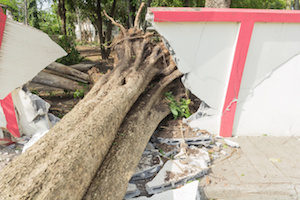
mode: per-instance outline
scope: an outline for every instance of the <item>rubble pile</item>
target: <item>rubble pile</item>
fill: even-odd
[[[239,147],[238,144],[227,139],[212,135],[204,130],[194,129],[191,128],[180,120],[170,120],[165,125],[161,125],[153,135],[146,148],[134,175],[131,178],[125,199],[132,199],[143,200],[149,199],[153,200],[164,199],[180,199],[181,192],[188,190],[192,197],[187,199],[200,199],[200,195],[198,191],[198,180],[208,174],[210,167],[215,160],[225,158],[232,152],[232,148]],[[132,185],[135,185],[135,192],[132,192]],[[185,195],[189,194],[186,191]]]

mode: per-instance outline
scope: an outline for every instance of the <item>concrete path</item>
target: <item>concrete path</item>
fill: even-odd
[[[279,199],[285,200],[294,199],[300,199],[300,139],[296,137],[280,137],[263,136],[259,137],[244,137],[232,138],[231,140],[239,143],[241,148],[236,150],[233,154],[226,159],[219,162],[218,161],[212,166],[210,175],[202,179],[200,183],[202,192],[206,199],[214,199],[263,200],[275,200]]]

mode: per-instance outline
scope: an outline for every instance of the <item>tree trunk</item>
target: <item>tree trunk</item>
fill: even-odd
[[[148,21],[144,20],[143,25],[143,30],[146,31],[147,27],[147,22]],[[151,6],[152,0],[147,0],[146,9],[147,11],[147,8]]]
[[[83,86],[79,85],[77,81],[69,80],[71,79],[66,78],[56,75],[46,72],[48,71],[43,71],[39,73],[38,74],[38,75],[33,78],[32,81],[32,82],[37,83],[44,85],[68,90],[75,91],[78,89],[80,90],[84,90],[85,89]]]
[[[111,43],[112,37],[112,30],[113,26],[111,22],[112,21],[108,21],[107,26],[106,36],[106,40],[108,43],[109,44]],[[115,14],[117,0],[114,0],[111,8],[110,15],[113,18]]]
[[[79,31],[79,40],[82,41],[82,23],[80,18],[81,14],[80,13],[80,9],[77,8],[76,10],[76,14],[77,20]]]
[[[81,199],[85,193],[105,156],[109,149],[124,118],[132,106],[148,86],[153,77],[163,70],[164,64],[162,60],[163,54],[161,48],[162,44],[156,45],[148,38],[150,34],[144,35],[141,31],[134,29],[127,31],[120,25],[122,34],[114,44],[115,48],[115,67],[113,71],[105,75],[98,81],[87,95],[55,126],[42,138],[24,153],[10,163],[4,170],[0,172],[0,199],[10,200],[39,199]]]
[[[205,7],[216,8],[229,8],[231,4],[231,0],[206,0],[205,3]]]
[[[63,35],[67,35],[66,22],[66,15],[65,0],[58,0],[58,14],[60,18],[61,22],[61,30]]]
[[[68,66],[74,69],[78,70],[82,72],[86,72],[93,67],[97,66],[95,65],[97,64],[88,64],[84,63],[81,63],[72,65]]]
[[[124,198],[129,181],[134,173],[144,150],[150,138],[158,125],[170,112],[167,102],[164,99],[164,88],[176,78],[182,74],[177,70],[172,73],[163,79],[153,88],[141,97],[128,114],[122,124],[118,132],[118,134],[113,144],[100,167],[97,174],[93,180],[91,185],[84,199],[89,200],[98,200],[102,199],[109,200],[121,200]],[[180,86],[178,81],[174,86],[173,90],[178,90]]]
[[[186,7],[190,7],[190,0],[185,0],[184,3],[185,8]]]
[[[58,63],[55,62],[46,67],[46,69],[54,71],[59,73],[63,75],[67,75],[78,78],[79,79],[83,80],[87,82],[89,81],[89,75],[71,67]]]
[[[30,16],[29,16],[32,22],[32,26],[38,29],[40,29],[39,23],[38,12],[37,4],[36,0],[31,0],[29,4],[29,9],[32,10]]]
[[[104,45],[105,43],[105,39],[103,33],[103,18],[101,12],[102,12],[101,1],[102,0],[97,0],[97,12],[96,10],[97,15],[96,26],[98,30],[99,36],[100,45],[101,55],[103,59],[107,59],[109,55],[107,53],[106,49]]]
[[[28,25],[28,4],[27,0],[24,0],[24,13],[25,17],[24,15],[24,21],[25,25]]]
[[[105,38],[107,45],[109,45],[111,44],[112,36],[112,30],[113,26],[111,22],[112,21],[108,21],[107,25],[106,23],[107,29],[106,34],[105,34],[106,36],[106,40]],[[112,17],[114,17],[115,13],[117,0],[114,0],[111,8],[110,15]],[[109,47],[107,48],[106,49],[106,58],[108,58],[110,54],[111,50],[111,48]]]
[[[199,7],[204,6],[201,4],[201,0],[197,0],[196,2],[196,6]]]
[[[299,10],[299,0],[295,0],[295,10]]]
[[[127,1],[127,16],[128,14],[127,23],[127,27],[129,28],[133,27],[133,17],[131,11],[131,0],[127,0],[126,3]]]

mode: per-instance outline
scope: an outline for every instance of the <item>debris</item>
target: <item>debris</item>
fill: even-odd
[[[136,171],[134,175],[132,177],[130,181],[131,182],[143,179],[146,179],[153,176],[153,175],[159,171],[163,164],[162,160],[161,160],[160,156],[147,153],[145,153],[143,154]]]
[[[14,105],[17,112],[16,111],[18,120],[19,118],[18,125],[22,136],[27,136],[31,137],[36,134],[41,134],[48,131],[59,119],[52,115],[49,117],[48,113],[50,105],[38,96],[33,94],[29,92],[26,92],[21,89],[17,89],[12,92],[12,96],[14,101]]]
[[[190,128],[188,125],[184,124],[181,125],[181,120],[178,120],[174,121],[168,122],[167,127],[169,128],[164,128],[163,130],[158,132],[155,136],[160,143],[162,143],[170,145],[179,145],[183,140],[186,144],[191,145],[199,145],[208,146],[212,141],[212,136],[205,131]]]
[[[160,154],[164,157],[170,157],[176,155],[178,152],[179,154],[179,145],[170,145],[163,143],[158,143],[160,144],[156,144],[156,148],[159,150]]]
[[[220,153],[224,155],[227,155],[227,152],[223,150],[221,150]]]
[[[185,184],[187,182],[203,176],[208,172],[208,165],[210,161],[209,157],[207,152],[200,149],[195,149],[193,148],[188,150],[188,156],[184,157],[177,158],[176,160],[171,160],[167,161],[163,167],[159,172],[154,178],[154,179],[146,184],[146,189],[149,194],[156,194],[169,189]]]
[[[129,183],[128,186],[126,194],[124,198],[125,199],[129,199],[137,196],[140,195],[140,192],[136,185],[134,184]]]
[[[229,146],[234,148],[238,148],[241,146],[236,142],[234,142],[228,139],[224,139],[225,143]]]
[[[148,197],[140,197],[132,199],[130,200],[200,200],[200,195],[198,191],[198,181],[194,181],[192,182],[187,184],[179,188],[160,193],[161,194],[156,194],[151,197],[147,198]]]
[[[16,111],[16,116],[18,120],[17,124],[20,131],[22,138],[12,138],[14,142],[16,142],[19,144],[24,144],[23,152],[32,145],[40,138],[46,133],[48,132],[50,128],[56,124],[60,120],[53,115],[48,113],[50,105],[38,96],[30,93],[31,92],[26,92],[21,89],[17,89],[12,92],[12,97],[14,104],[14,108]],[[13,149],[17,155],[20,151],[16,149],[16,144],[13,144],[5,148]],[[2,130],[2,134],[0,137],[5,138],[4,134]],[[0,118],[6,120],[3,115],[2,118],[0,112]],[[10,133],[5,134],[11,136]],[[0,123],[4,123],[1,120]]]

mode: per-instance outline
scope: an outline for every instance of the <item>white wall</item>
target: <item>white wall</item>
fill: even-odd
[[[241,85],[234,124],[234,135],[263,135],[263,134],[280,136],[300,135],[300,24],[268,23],[257,23],[254,27]],[[201,129],[205,129],[213,133],[219,134],[221,112],[224,104],[232,62],[236,44],[239,28],[239,23],[195,22],[161,22],[159,23],[153,23],[155,29],[166,38],[174,52],[174,57],[180,70],[187,75],[183,78],[185,86],[189,88],[192,92],[211,107],[208,111],[200,110],[200,112],[207,112],[214,115],[198,118],[189,124],[193,127],[197,127]]]

